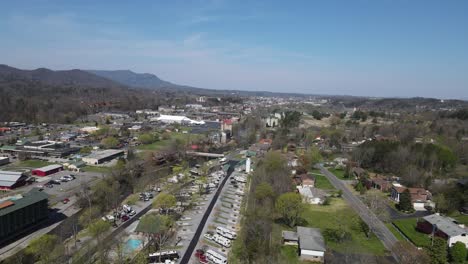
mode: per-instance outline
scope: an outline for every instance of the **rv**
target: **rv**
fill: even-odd
[[[217,264],[227,264],[227,258],[222,255],[218,253],[213,250],[210,249],[206,251],[206,255],[208,259],[209,260],[214,263]]]
[[[217,227],[216,230],[217,234],[221,235],[222,236],[232,240],[236,239],[237,235],[235,232],[223,227]]]
[[[216,235],[213,235],[213,240],[217,243],[227,248],[231,246],[231,241],[228,239],[218,234],[214,234]]]
[[[176,251],[164,251],[155,253],[149,255],[147,259],[149,264],[164,263],[174,260],[178,260],[180,257],[178,252]]]

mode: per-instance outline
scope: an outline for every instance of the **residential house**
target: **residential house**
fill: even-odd
[[[394,183],[390,190],[391,194],[391,198],[396,202],[399,202],[400,200],[401,195],[404,191],[408,189],[410,193],[414,209],[422,211],[425,210],[425,206],[433,203],[431,201],[432,195],[429,191],[424,189],[425,188],[408,188],[400,184]]]
[[[460,224],[455,220],[449,217],[445,217],[438,214],[433,214],[428,216],[423,217],[423,220],[418,222],[416,229],[423,233],[429,234],[446,239],[449,247],[453,246],[454,243],[459,242],[463,242],[468,249],[468,230],[465,226]]]
[[[370,179],[372,188],[377,189],[383,192],[387,192],[391,189],[392,185],[393,184],[382,176],[377,176],[374,178]]]
[[[324,258],[326,250],[325,241],[319,229],[317,228],[313,228],[298,226],[297,228],[297,232],[287,231],[282,232],[283,239],[283,243],[291,245],[298,245],[298,253],[300,260],[305,261],[324,262]]]

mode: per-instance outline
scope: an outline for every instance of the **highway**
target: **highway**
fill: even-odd
[[[382,242],[386,249],[390,251],[395,259],[397,258],[395,252],[393,252],[393,246],[398,240],[384,224],[362,201],[349,190],[343,182],[321,165],[318,165],[318,167],[325,176],[336,189],[342,190],[343,194],[342,196],[349,204],[358,214],[364,222],[366,222],[374,233]]]

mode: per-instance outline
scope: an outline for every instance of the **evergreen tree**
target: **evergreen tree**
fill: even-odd
[[[400,196],[400,200],[398,205],[398,209],[402,211],[412,211],[414,210],[411,199],[411,195],[408,189],[406,189]]]

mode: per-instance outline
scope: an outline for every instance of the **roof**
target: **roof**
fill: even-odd
[[[301,249],[310,250],[322,251],[326,251],[326,249],[324,239],[319,229],[317,228],[311,228],[299,226],[297,228],[297,232],[299,239],[299,245]]]
[[[462,228],[457,224],[456,224],[454,219],[436,214],[434,214],[427,216],[423,217],[423,219],[435,226],[437,227],[437,229],[443,232],[450,237],[458,236],[459,235],[468,233],[468,231]]]
[[[393,186],[393,187],[398,193],[402,193],[407,189],[409,190],[411,197],[411,199],[414,203],[414,201],[424,201],[428,200],[428,195],[430,195],[430,193],[426,190],[423,188],[409,188],[402,186]]]
[[[52,164],[54,165],[50,165],[35,169],[37,171],[43,171],[45,172],[61,168],[63,168],[63,166],[62,165]]]
[[[102,159],[111,156],[119,154],[124,152],[123,150],[119,150],[107,149],[109,150],[105,150],[91,153],[91,154],[85,157],[82,158],[84,159]]]
[[[288,240],[292,241],[290,240],[296,241],[298,240],[298,236],[296,232],[292,231],[282,231],[282,236],[284,240]]]
[[[6,187],[10,187],[12,186],[22,178],[26,179],[28,177],[21,172],[11,171],[0,171],[0,186]]]
[[[23,198],[17,200],[11,201],[15,204],[4,208],[0,209],[0,216],[6,215],[17,210],[28,206],[34,204],[43,200],[47,200],[49,198],[48,197],[47,193],[39,191],[39,190],[34,188],[23,196]]]

